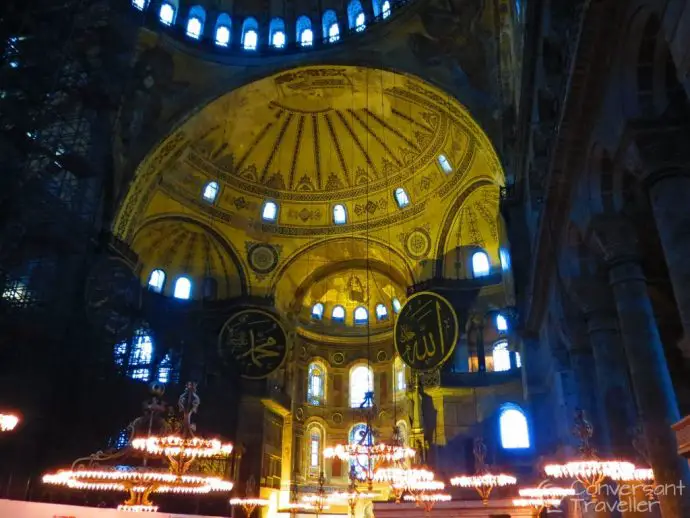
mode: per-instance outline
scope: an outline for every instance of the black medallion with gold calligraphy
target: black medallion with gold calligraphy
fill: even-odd
[[[442,365],[453,353],[458,337],[458,323],[456,314],[451,304],[444,297],[432,292],[421,292],[410,297],[402,308],[395,322],[394,337],[396,349],[402,360],[411,368],[423,371],[432,370]]]
[[[287,335],[282,325],[276,317],[265,311],[256,309],[249,309],[238,312],[227,320],[220,331],[218,345],[220,356],[238,372],[243,378],[256,379],[265,378],[281,366],[287,355]]]

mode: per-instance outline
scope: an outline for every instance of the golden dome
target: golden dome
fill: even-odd
[[[173,246],[173,232],[166,241],[141,230],[162,219],[197,225],[209,238],[193,238],[192,244],[229,254],[222,264],[215,251],[211,253],[213,276],[231,276],[218,282],[230,286],[219,297],[235,297],[237,286],[245,286],[247,295],[273,296],[278,310],[302,319],[312,285],[340,272],[344,279],[363,264],[387,276],[400,292],[445,270],[446,255],[457,262],[457,254],[449,252],[464,246],[484,246],[494,263],[498,262],[499,217],[498,192],[503,182],[502,169],[488,139],[463,106],[443,92],[417,78],[386,71],[357,67],[317,66],[294,69],[265,78],[221,96],[187,118],[141,162],[114,224],[113,234],[130,245],[148,272],[169,257],[150,244],[157,239],[162,248]],[[179,251],[165,264],[176,273],[188,271],[205,276],[210,260],[201,253],[186,254]],[[275,220],[261,219],[266,202],[277,203]],[[336,225],[334,206],[345,208],[345,223]],[[399,204],[393,192],[403,188],[408,204]],[[218,187],[211,198],[202,196],[211,181]]]

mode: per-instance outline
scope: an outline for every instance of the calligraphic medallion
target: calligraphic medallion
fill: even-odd
[[[256,309],[248,309],[236,313],[227,320],[220,331],[218,345],[220,356],[229,364],[236,368],[243,378],[254,379],[260,379],[268,376],[281,366],[287,355],[287,335],[281,323],[276,317],[265,311]]]
[[[455,310],[445,298],[433,292],[420,292],[409,298],[401,309],[395,324],[394,339],[396,349],[402,360],[413,369],[424,371],[435,369],[444,363],[453,353],[458,337],[458,323]]]

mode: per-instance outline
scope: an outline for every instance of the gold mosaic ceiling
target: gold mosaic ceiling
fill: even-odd
[[[457,246],[482,245],[498,265],[498,191],[504,176],[490,142],[462,105],[439,90],[418,79],[378,69],[335,67],[304,67],[271,76],[223,95],[186,119],[140,165],[114,225],[114,232],[140,254],[143,280],[153,267],[204,272],[210,258],[204,253],[172,254],[164,248],[176,246],[173,232],[169,241],[157,239],[156,254],[147,253],[152,247],[138,230],[154,221],[194,221],[214,233],[211,241],[233,257],[229,262],[212,259],[214,276],[225,268],[232,276],[235,264],[248,294],[275,295],[278,308],[298,315],[303,311],[302,299],[318,282],[339,272],[343,279],[366,261],[404,291],[406,286],[429,277],[435,260]],[[261,207],[266,200],[275,200],[279,205],[277,222],[261,221]],[[210,180],[221,186],[213,204],[202,200],[201,193]],[[333,224],[333,204],[346,205],[347,224]],[[398,187],[405,188],[411,204],[399,209],[392,192]],[[446,173],[438,162],[440,154],[446,156],[453,169]],[[169,258],[168,264],[152,264]]]

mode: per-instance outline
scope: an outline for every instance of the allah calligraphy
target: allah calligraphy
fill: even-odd
[[[228,319],[221,330],[218,344],[220,356],[244,378],[255,379],[265,378],[275,371],[283,362],[287,353],[287,339],[285,331],[276,317],[264,311],[255,309],[251,309],[238,312]]]
[[[432,370],[443,364],[452,354],[458,338],[458,326],[456,314],[450,303],[444,298],[432,292],[421,292],[412,296],[405,304],[401,310],[395,324],[394,337],[396,349],[402,360],[411,368],[423,371]]]

